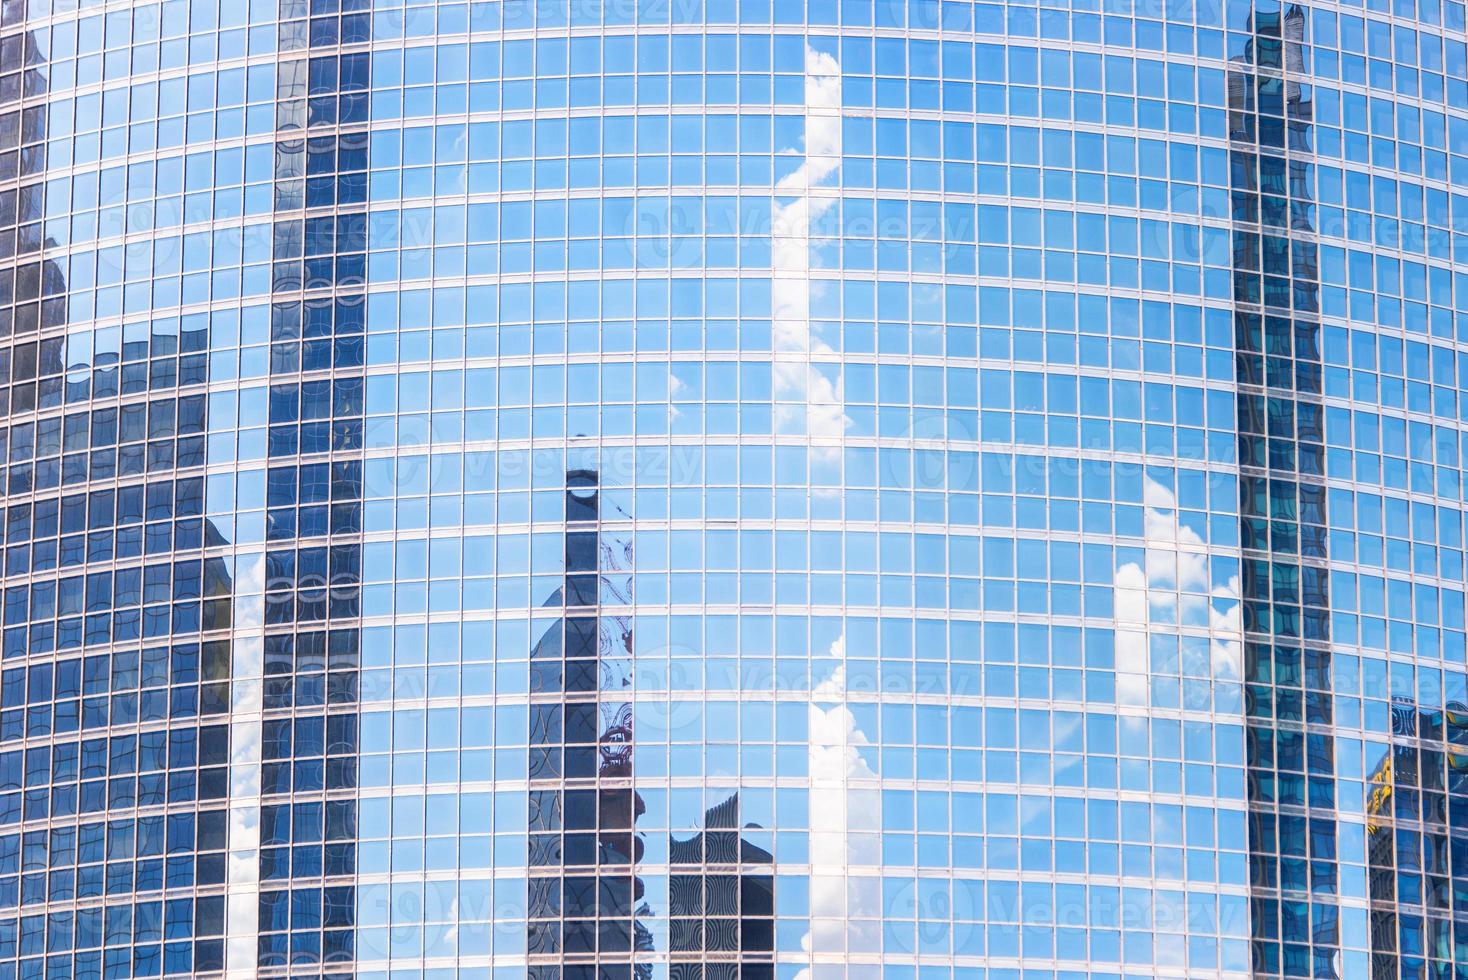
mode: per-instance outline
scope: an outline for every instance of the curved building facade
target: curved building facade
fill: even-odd
[[[1468,976],[1468,694],[1463,517],[1468,456],[1468,58],[1459,0],[1014,0],[0,0],[0,631],[0,978],[344,976],[398,980],[1039,980],[1284,977],[1444,980]]]

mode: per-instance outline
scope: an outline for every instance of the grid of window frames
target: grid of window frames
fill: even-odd
[[[262,973],[347,971],[355,955],[357,770],[361,520],[363,235],[366,188],[361,170],[368,113],[370,13],[364,0],[328,3],[279,0],[270,277],[264,617],[258,915],[255,965]]]
[[[1329,606],[1323,475],[1317,250],[1308,220],[1280,221],[1282,210],[1307,214],[1311,202],[1298,177],[1308,165],[1313,106],[1280,73],[1299,61],[1305,11],[1294,7],[1283,15],[1255,13],[1255,45],[1230,79],[1234,237],[1234,286],[1239,416],[1240,507],[1250,808],[1251,964],[1258,975],[1333,975],[1340,942],[1335,870],[1334,786],[1318,775],[1334,771],[1333,746],[1319,738],[1307,748],[1311,763],[1304,774],[1290,763],[1303,754],[1305,710],[1297,690],[1302,673],[1328,669]],[[1288,276],[1259,272],[1260,246],[1293,256]],[[1329,726],[1329,703],[1310,702],[1308,721]],[[1283,96],[1286,118],[1273,121],[1259,110]]]
[[[5,609],[0,734],[5,762],[0,906],[0,956],[8,975],[102,977],[214,972],[223,966],[229,744],[230,572],[226,559],[204,550],[220,537],[204,516],[205,357],[197,328],[181,333],[178,321],[133,324],[119,338],[131,356],[68,361],[66,261],[43,225],[47,184],[55,160],[46,152],[50,44],[24,3],[0,4],[0,330],[6,342]]]
[[[227,928],[264,972],[505,970],[713,976],[880,964],[962,976],[1449,976],[1461,971],[1464,668],[1463,472],[1468,355],[1468,83],[1462,3],[1434,0],[1297,5],[904,2],[430,3],[0,1],[0,301],[5,575],[0,690],[0,972],[107,977],[218,971]],[[243,917],[224,909],[234,643],[247,629],[264,634],[257,907]],[[246,622],[235,579],[257,557],[263,570],[261,622]],[[595,656],[571,656],[566,623],[597,622]],[[592,778],[545,769],[596,746]],[[570,676],[595,664],[597,695],[573,698]],[[585,473],[596,473],[596,521],[578,507]]]

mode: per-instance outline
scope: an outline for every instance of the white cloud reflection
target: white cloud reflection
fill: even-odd
[[[810,314],[813,285],[809,276],[813,224],[838,201],[833,191],[826,195],[813,195],[810,191],[828,183],[839,170],[842,146],[841,83],[839,63],[832,56],[807,46],[805,54],[805,161],[776,185],[776,199],[786,201],[775,209],[772,222],[772,304],[777,431],[799,433],[825,439],[841,437],[847,425],[840,388],[827,377],[809,370],[810,353],[831,352],[829,346],[812,336]]]
[[[1118,627],[1116,635],[1117,699],[1123,704],[1148,705],[1150,701],[1148,632],[1138,627],[1206,627],[1210,630],[1209,655],[1214,682],[1238,682],[1242,672],[1242,612],[1237,574],[1224,582],[1212,583],[1209,546],[1195,531],[1178,521],[1175,494],[1154,479],[1148,478],[1144,490],[1144,555],[1142,563],[1128,562],[1117,569],[1114,582],[1114,614]]]

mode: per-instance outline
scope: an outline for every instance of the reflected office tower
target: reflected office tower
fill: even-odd
[[[1390,742],[1370,772],[1365,803],[1371,913],[1371,980],[1417,975],[1444,976],[1442,964],[1455,959],[1455,895],[1462,887],[1465,855],[1462,840],[1452,832],[1468,818],[1468,722],[1461,701],[1450,701],[1442,708],[1420,709],[1410,696],[1392,697]]]
[[[1314,115],[1310,84],[1301,79],[1308,8],[1291,4],[1281,9],[1255,7],[1248,23],[1252,36],[1228,73],[1233,260],[1243,596],[1254,971],[1261,975],[1338,976],[1340,939],[1332,739],[1319,736],[1332,724],[1325,466],[1317,252],[1311,184]]]
[[[686,839],[672,839],[669,851],[669,947],[672,963],[670,976],[686,980],[762,980],[773,977],[772,955],[774,946],[772,855],[743,836],[738,793],[710,808],[703,816],[703,829]]]
[[[268,320],[262,313],[257,326],[268,329],[266,440],[263,622],[241,623],[237,642],[263,646],[258,702],[245,696],[236,699],[236,758],[258,767],[258,775],[237,780],[232,802],[240,814],[247,795],[258,795],[258,870],[241,868],[231,883],[229,971],[288,975],[350,972],[356,954],[359,719],[362,567],[363,429],[367,137],[371,23],[366,0],[308,4],[307,0],[279,0],[261,11],[275,33],[273,71],[251,76],[274,105],[260,116],[261,128],[272,115],[273,140],[254,147],[268,185],[258,189],[262,215],[268,198],[270,222],[245,227],[246,244],[270,262],[259,270],[269,293]],[[246,814],[232,826],[235,859],[248,863],[253,823]],[[215,16],[220,25],[242,20],[222,1]],[[221,98],[236,101],[222,72],[216,76]],[[251,738],[254,722],[260,725],[258,747]]]
[[[1461,705],[1468,703],[1464,472],[1468,443],[1468,17],[1463,0],[1201,0],[0,0],[0,980],[346,977],[363,980],[1246,980],[1437,980],[1468,975]]]
[[[15,388],[7,388],[3,407],[8,411],[28,411],[37,408],[36,379],[45,378],[43,400],[58,394],[63,370],[65,339],[51,336],[48,343],[38,343],[41,329],[59,327],[67,323],[65,269],[58,261],[57,242],[49,238],[43,221],[46,176],[47,74],[45,53],[32,32],[22,30],[22,8],[16,4],[9,17],[0,16],[0,337],[14,339],[7,379]]]
[[[542,622],[544,630],[530,654],[530,857],[528,943],[532,974],[541,980],[650,976],[646,962],[634,965],[635,954],[651,952],[651,938],[645,922],[644,888],[635,871],[644,847],[635,823],[646,807],[634,788],[630,661],[632,637],[626,618],[600,615],[602,592],[613,588],[614,573],[625,570],[626,555],[602,547],[598,472],[582,469],[565,473],[564,582],[546,601],[547,608],[567,610],[557,619]]]
[[[0,689],[0,970],[67,975],[216,972],[222,967],[228,822],[232,563],[218,551],[225,541],[214,519],[205,517],[205,345],[198,320],[111,316],[108,330],[97,330],[69,301],[68,267],[84,282],[119,275],[119,256],[76,258],[68,252],[76,229],[48,201],[87,186],[87,175],[57,180],[51,151],[51,30],[35,29],[25,3],[0,3],[0,328],[7,469],[4,478],[4,662]],[[95,214],[78,222],[82,235],[99,233]],[[146,943],[119,945],[114,938],[138,930]]]
[[[667,882],[666,909],[654,909],[638,871],[645,855],[645,836],[636,826],[647,807],[635,788],[630,626],[624,617],[602,614],[601,602],[626,603],[617,582],[629,569],[631,555],[601,535],[598,472],[582,469],[566,473],[564,554],[565,582],[546,602],[546,608],[567,610],[563,616],[547,622],[531,654],[529,947],[532,973],[543,978],[652,976],[659,952],[678,977],[729,980],[770,977],[773,946],[771,854],[742,838],[737,792],[705,813],[702,830],[686,838],[671,837],[660,876]],[[655,931],[665,932],[666,948],[659,951]]]

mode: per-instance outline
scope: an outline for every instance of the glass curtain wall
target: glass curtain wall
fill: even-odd
[[[1448,978],[1468,975],[1468,702],[1463,523],[1468,371],[1468,49],[1458,0],[1012,0],[0,0],[0,977],[312,976],[566,980],[1130,980],[1142,977]]]

